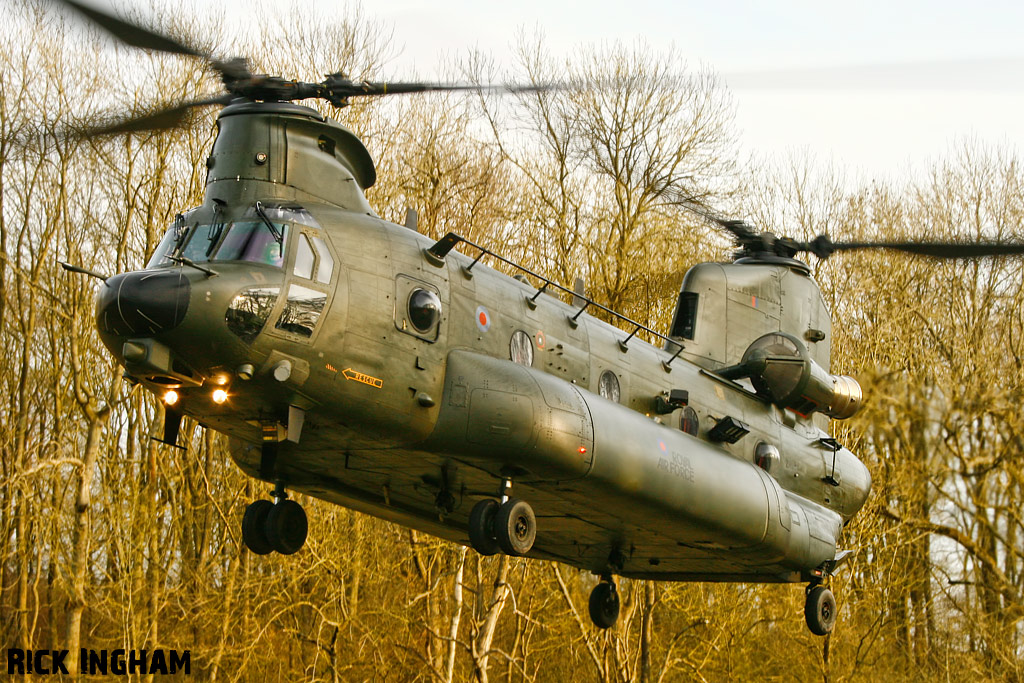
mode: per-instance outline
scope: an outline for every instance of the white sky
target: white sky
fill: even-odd
[[[725,75],[736,103],[736,122],[742,151],[770,157],[807,150],[819,162],[832,161],[854,179],[901,177],[949,153],[955,142],[969,137],[1024,150],[1024,46],[1019,35],[1024,26],[1024,3],[995,0],[863,0],[857,4],[801,0],[743,1],[703,0],[587,0],[523,0],[496,2],[489,0],[363,0],[364,16],[392,28],[394,41],[402,52],[384,75],[398,79],[439,77],[447,59],[480,47],[499,62],[508,61],[519,30],[541,30],[554,56],[570,55],[577,46],[614,41],[644,41],[654,50],[674,48],[694,65],[705,65]],[[277,7],[314,5],[325,20],[346,15],[349,0],[263,0]],[[218,0],[230,21],[253,23],[252,0]],[[118,0],[85,0],[102,7]],[[750,74],[760,71],[775,72],[771,79]],[[146,0],[119,0],[143,5]]]
[[[1024,149],[1024,49],[1020,34],[1024,26],[1024,3],[999,1],[897,0],[838,3],[785,0],[754,2],[632,0],[628,2],[548,0],[520,0],[500,3],[483,0],[374,0],[363,5],[366,16],[391,25],[396,43],[405,50],[392,69],[397,76],[407,63],[423,76],[434,75],[446,56],[477,47],[490,51],[498,59],[507,58],[519,28],[541,28],[554,55],[569,55],[575,46],[610,41],[644,41],[655,49],[674,47],[694,64],[704,64],[726,75],[737,105],[737,124],[743,149],[773,156],[807,148],[820,160],[833,159],[840,167],[871,177],[899,175],[946,154],[955,141],[968,136]],[[770,88],[749,86],[767,83],[765,79],[737,76],[748,72],[859,66],[820,74],[791,74],[788,81],[776,76]],[[337,11],[338,0],[316,0],[322,12]]]

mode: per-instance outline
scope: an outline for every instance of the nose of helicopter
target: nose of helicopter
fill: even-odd
[[[137,271],[112,276],[99,288],[96,297],[97,325],[101,332],[118,337],[146,337],[173,329],[183,322],[188,306],[191,288],[189,282],[180,269]]]

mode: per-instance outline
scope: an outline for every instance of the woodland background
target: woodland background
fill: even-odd
[[[62,272],[57,258],[108,273],[140,268],[177,212],[200,203],[216,112],[198,116],[189,128],[160,134],[85,141],[61,133],[112,109],[136,111],[218,90],[214,77],[193,61],[120,49],[44,4],[6,1],[0,35],[0,424],[0,648],[190,648],[194,680],[829,681],[1019,681],[1024,679],[1024,469],[1022,260],[1012,259],[948,263],[876,252],[809,260],[833,313],[833,371],[857,375],[867,391],[866,410],[834,430],[872,469],[874,493],[842,540],[856,555],[833,582],[841,612],[833,635],[814,638],[803,624],[801,586],[677,584],[622,580],[623,610],[617,627],[601,633],[586,618],[586,598],[595,578],[565,566],[530,560],[480,557],[464,548],[309,499],[310,541],[295,557],[253,557],[239,542],[242,508],[264,488],[235,469],[221,437],[186,423],[187,451],[151,442],[162,416],[151,395],[127,384],[97,341],[93,318],[94,279]],[[569,285],[580,274],[596,299],[656,328],[666,330],[684,270],[699,260],[727,260],[731,245],[682,203],[700,203],[793,237],[987,239],[1020,238],[1024,203],[1021,164],[1014,151],[965,142],[920,178],[859,185],[814,159],[738,159],[729,95],[712,73],[687,69],[681,54],[654,54],[637,45],[582,49],[567,62],[547,55],[542,38],[524,36],[515,73],[496,75],[483,54],[452,66],[452,77],[566,79],[578,89],[501,98],[418,96],[360,103],[329,113],[359,133],[377,161],[380,180],[368,195],[381,216],[401,222],[407,207],[418,209],[421,230],[435,237],[451,229]],[[262,36],[225,36],[221,17],[192,9],[146,13],[164,18],[160,27],[225,55],[249,54],[259,70],[315,81],[338,69],[354,77],[378,76],[393,52],[388,31],[353,9],[345,22],[324,22],[309,14],[264,17],[252,24],[276,27]]]

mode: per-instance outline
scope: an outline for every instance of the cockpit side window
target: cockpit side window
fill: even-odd
[[[275,325],[276,329],[307,338],[312,337],[318,322],[326,306],[327,294],[295,284],[289,287],[285,305]]]
[[[289,267],[291,275],[284,304],[274,326],[274,330],[310,340],[315,334],[327,306],[329,295],[325,286],[329,284],[333,273],[335,260],[322,233],[313,226],[295,225],[294,243],[290,246]]]
[[[295,276],[305,279],[312,279],[315,260],[315,256],[306,233],[300,233],[296,242],[296,249],[295,262],[293,272]]]
[[[172,255],[181,248],[189,234],[188,217],[195,213],[199,209],[192,209],[184,214],[178,214],[174,222],[164,235],[147,264],[145,268],[153,268],[158,266],[171,264],[173,262],[167,257]]]
[[[179,232],[183,232],[184,228],[180,228],[171,227],[164,235],[150,259],[146,267],[150,268],[171,263],[166,257],[174,251],[180,239]]]
[[[319,236],[314,234],[310,236],[315,246],[319,257],[319,261],[316,273],[316,281],[325,284],[330,283],[334,267],[334,260],[324,240]]]
[[[334,268],[334,259],[323,237],[315,233],[303,230],[296,239],[294,264],[292,271],[294,276],[307,280],[314,280],[318,283],[329,284],[331,280]]]

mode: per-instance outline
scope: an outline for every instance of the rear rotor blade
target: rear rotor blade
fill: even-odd
[[[981,242],[967,243],[945,242],[833,242],[825,235],[821,235],[811,242],[799,245],[800,250],[808,251],[823,259],[838,251],[851,251],[871,249],[881,249],[946,259],[968,259],[1001,256],[1024,255],[1024,243],[1014,242]]]

